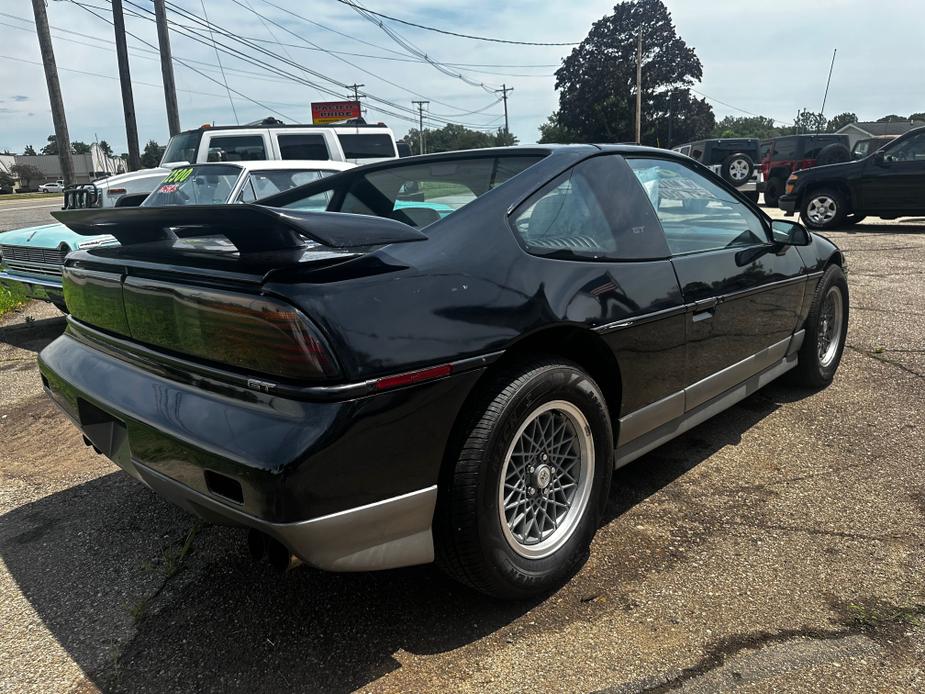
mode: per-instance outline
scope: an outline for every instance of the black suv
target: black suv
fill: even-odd
[[[794,173],[786,182],[786,194],[779,199],[779,207],[790,214],[798,210],[805,225],[814,229],[831,229],[841,225],[857,223],[867,215],[874,215],[888,219],[904,216],[925,214],[925,127],[910,131],[861,160],[819,167]]]
[[[759,140],[752,138],[723,138],[702,140],[677,146],[672,150],[692,158],[709,168],[733,186],[744,195],[757,203],[759,194],[758,185],[760,177],[756,175],[759,158]]]
[[[766,205],[773,207],[777,206],[779,198],[784,192],[785,183],[790,174],[796,171],[813,167],[849,161],[851,157],[848,136],[839,134],[804,134],[780,136],[761,142],[761,162],[760,167],[764,177],[764,200]]]

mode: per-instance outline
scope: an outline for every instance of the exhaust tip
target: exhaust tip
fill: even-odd
[[[301,559],[292,554],[288,548],[276,539],[256,529],[249,529],[247,543],[250,556],[255,561],[266,559],[272,568],[279,573],[283,574],[296,567],[302,563]]]

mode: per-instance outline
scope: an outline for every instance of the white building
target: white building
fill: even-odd
[[[848,124],[835,132],[845,134],[849,137],[849,151],[857,141],[874,137],[889,136],[896,137],[905,133],[914,128],[925,126],[925,121],[906,121],[902,122],[857,122]]]
[[[88,183],[103,177],[118,173],[122,173],[127,170],[125,161],[119,157],[106,156],[97,143],[92,143],[90,147],[90,152],[85,154],[72,154],[71,159],[74,175],[74,183]],[[32,189],[43,183],[51,182],[61,179],[62,174],[58,155],[0,155],[0,171],[10,172],[13,165],[30,165],[42,172],[43,178],[29,182]]]

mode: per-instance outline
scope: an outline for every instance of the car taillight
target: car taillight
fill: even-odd
[[[112,196],[123,195],[128,191],[124,188],[112,188],[107,191],[107,195]]]
[[[270,375],[298,381],[328,380],[339,374],[338,366],[324,338],[305,315],[292,306],[268,297],[188,286],[129,276],[123,283],[123,299],[128,328],[132,338],[143,343],[238,368],[249,373]]]

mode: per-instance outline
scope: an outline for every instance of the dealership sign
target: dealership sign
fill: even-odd
[[[361,109],[359,101],[338,101],[334,102],[317,102],[311,104],[312,124],[323,124],[336,122],[361,117]]]

